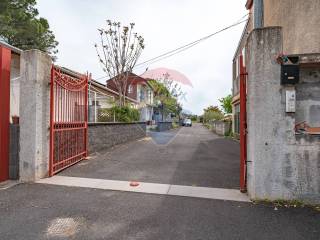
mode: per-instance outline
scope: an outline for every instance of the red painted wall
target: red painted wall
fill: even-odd
[[[10,76],[11,54],[11,50],[4,47],[0,46],[0,103],[0,181],[6,181],[9,177],[9,131],[10,109]]]

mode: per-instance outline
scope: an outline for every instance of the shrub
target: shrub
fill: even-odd
[[[121,107],[119,106],[115,106],[111,108],[112,110],[115,114],[115,120],[118,122],[130,122],[139,121],[140,117],[140,114],[138,110],[133,108],[129,106],[125,106]]]

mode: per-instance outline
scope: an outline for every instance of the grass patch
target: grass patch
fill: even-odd
[[[253,203],[256,204],[264,204],[268,205],[273,206],[276,208],[305,208],[305,207],[313,209],[320,212],[320,205],[315,205],[307,204],[302,201],[298,200],[285,200],[281,199],[273,200],[274,201],[267,199],[261,199],[257,200],[253,200]]]

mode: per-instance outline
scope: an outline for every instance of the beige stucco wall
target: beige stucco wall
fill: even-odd
[[[281,26],[283,29],[283,50],[285,54],[320,53],[320,0],[264,0],[264,27],[275,26]]]

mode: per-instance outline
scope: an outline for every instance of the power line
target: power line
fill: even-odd
[[[137,64],[134,68],[143,66],[144,65],[148,64],[152,64],[159,61],[163,60],[177,54],[186,50],[194,46],[207,39],[220,33],[238,25],[242,23],[247,21],[249,19],[241,20],[249,14],[246,14],[237,22],[206,36],[194,41],[177,48],[164,53],[158,56],[152,58],[143,62]],[[95,79],[97,80],[102,79],[108,76],[103,76]]]
[[[198,44],[199,43],[195,43],[193,44],[188,46],[188,47],[181,49],[178,51],[172,52],[171,54],[163,56],[162,58],[158,58],[152,61],[149,61],[143,64],[142,63],[135,66],[134,68],[138,68],[148,64],[150,65],[156,62],[161,61],[172,56],[184,51]]]
[[[135,66],[134,68],[139,67],[141,67],[147,64],[151,65],[152,64],[156,62],[161,61],[172,56],[182,52],[189,49],[190,48],[196,45],[201,42],[197,42],[193,43],[193,44],[181,49],[178,51],[176,51],[168,55],[163,56],[162,58],[158,58],[152,61],[149,61],[143,64],[142,63]],[[243,21],[242,21],[235,25],[233,26],[235,26],[243,22],[247,21],[247,19]],[[218,31],[216,34],[219,33]],[[204,38],[203,40],[205,40]]]
[[[178,53],[182,51],[186,50],[203,41],[211,37],[228,29],[238,25],[248,20],[246,18],[245,20],[238,22],[222,29],[216,32],[201,38],[197,40],[180,47],[173,50],[167,52],[156,57],[150,59],[141,63],[139,63],[134,67],[137,67],[141,65],[145,65],[146,63],[153,62],[157,59],[165,56],[169,54],[170,54],[169,56],[175,55],[173,53],[177,52]]]

